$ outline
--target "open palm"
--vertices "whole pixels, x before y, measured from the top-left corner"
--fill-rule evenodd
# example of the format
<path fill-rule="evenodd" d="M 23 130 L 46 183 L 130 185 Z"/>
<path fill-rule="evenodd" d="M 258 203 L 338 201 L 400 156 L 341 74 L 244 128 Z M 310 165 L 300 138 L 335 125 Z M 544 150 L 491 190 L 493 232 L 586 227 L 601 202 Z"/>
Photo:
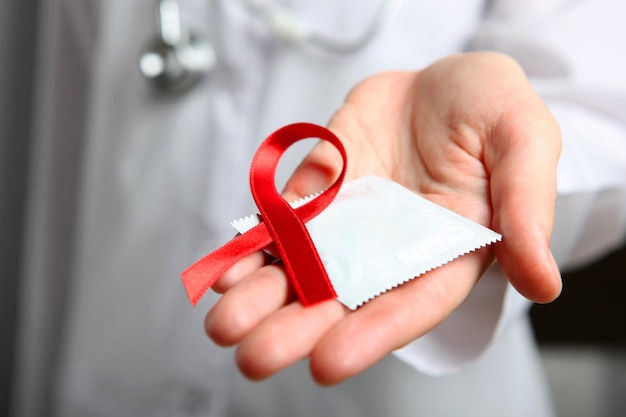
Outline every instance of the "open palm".
<path fill-rule="evenodd" d="M 471 253 L 382 295 L 351 312 L 334 300 L 305 308 L 296 301 L 281 265 L 265 265 L 263 254 L 257 253 L 239 262 L 224 275 L 213 289 L 225 294 L 207 315 L 206 332 L 219 345 L 238 345 L 237 363 L 243 373 L 253 379 L 265 378 L 303 358 L 310 357 L 311 372 L 316 381 L 323 384 L 336 383 L 364 370 L 392 351 L 427 333 L 459 306 L 495 257 L 512 284 L 525 296 L 537 302 L 550 302 L 560 291 L 560 275 L 548 248 L 556 194 L 556 167 L 560 151 L 560 133 L 557 125 L 517 64 L 504 56 L 486 52 L 448 57 L 419 72 L 384 73 L 366 80 L 356 87 L 328 125 L 341 138 L 348 153 L 348 179 L 373 173 L 393 180 L 437 203 L 503 234 L 503 241 L 493 247 Z M 284 194 L 288 201 L 316 192 L 332 183 L 341 168 L 341 158 L 332 145 L 322 141 L 306 158 L 287 184 Z"/>

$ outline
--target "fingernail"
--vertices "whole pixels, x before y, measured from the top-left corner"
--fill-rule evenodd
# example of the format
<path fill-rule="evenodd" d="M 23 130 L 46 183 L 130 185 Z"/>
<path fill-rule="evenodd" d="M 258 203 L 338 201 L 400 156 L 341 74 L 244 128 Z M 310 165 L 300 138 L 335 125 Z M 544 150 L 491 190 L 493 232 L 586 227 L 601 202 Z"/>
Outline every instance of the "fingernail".
<path fill-rule="evenodd" d="M 558 297 L 560 294 L 562 290 L 562 280 L 561 276 L 560 269 L 552 253 L 550 253 L 551 263 L 552 263 L 553 275 L 557 281 L 558 287 L 558 292 L 556 296 Z"/>

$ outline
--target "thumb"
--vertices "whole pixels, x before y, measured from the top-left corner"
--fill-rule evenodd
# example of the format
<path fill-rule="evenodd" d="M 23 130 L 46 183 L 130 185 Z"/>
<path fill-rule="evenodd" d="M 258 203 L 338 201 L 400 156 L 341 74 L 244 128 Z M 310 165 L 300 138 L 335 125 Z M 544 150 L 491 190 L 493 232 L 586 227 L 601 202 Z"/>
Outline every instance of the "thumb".
<path fill-rule="evenodd" d="M 493 210 L 493 227 L 503 234 L 503 239 L 495 248 L 496 257 L 503 271 L 511 283 L 522 295 L 535 302 L 543 303 L 553 301 L 560 293 L 562 286 L 560 273 L 549 248 L 550 237 L 554 221 L 554 211 L 556 199 L 556 175 L 561 146 L 561 138 L 558 126 L 543 104 L 535 102 L 530 109 L 518 109 L 501 117 L 490 139 L 490 153 L 486 155 L 486 162 L 491 175 L 491 191 Z"/>

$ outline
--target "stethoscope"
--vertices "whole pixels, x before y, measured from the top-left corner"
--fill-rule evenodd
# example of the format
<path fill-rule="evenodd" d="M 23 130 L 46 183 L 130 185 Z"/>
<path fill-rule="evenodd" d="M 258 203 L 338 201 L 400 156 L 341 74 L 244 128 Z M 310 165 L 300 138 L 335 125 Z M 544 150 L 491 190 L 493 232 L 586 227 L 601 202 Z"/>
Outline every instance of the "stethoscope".
<path fill-rule="evenodd" d="M 182 93 L 192 88 L 207 74 L 215 69 L 217 61 L 216 53 L 211 43 L 194 32 L 185 28 L 181 21 L 179 0 L 157 0 L 157 14 L 158 34 L 148 45 L 141 55 L 139 61 L 139 68 L 144 78 L 160 91 L 175 93 Z M 251 0 L 239 0 L 247 12 L 266 26 L 271 36 L 293 45 L 308 45 L 331 53 L 347 55 L 363 49 L 386 24 L 391 21 L 405 0 L 384 0 L 374 17 L 359 35 L 350 39 L 345 39 L 331 36 L 313 28 L 295 14 L 282 7 Z"/>

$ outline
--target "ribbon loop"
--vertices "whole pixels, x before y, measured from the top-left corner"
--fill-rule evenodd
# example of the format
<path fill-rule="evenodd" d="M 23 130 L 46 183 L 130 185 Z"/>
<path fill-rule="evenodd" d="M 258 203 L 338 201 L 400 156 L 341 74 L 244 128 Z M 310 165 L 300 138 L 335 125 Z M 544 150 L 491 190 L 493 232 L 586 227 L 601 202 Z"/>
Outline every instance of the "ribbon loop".
<path fill-rule="evenodd" d="M 271 134 L 260 146 L 252 161 L 250 173 L 250 185 L 252 194 L 261 214 L 262 222 L 246 233 L 238 236 L 194 264 L 182 273 L 182 279 L 191 302 L 194 306 L 206 291 L 224 274 L 229 267 L 242 258 L 271 244 L 275 243 L 290 279 L 302 304 L 306 306 L 337 297 L 319 255 L 304 224 L 324 210 L 336 196 L 343 182 L 347 168 L 347 154 L 340 140 L 329 130 L 321 126 L 308 123 L 296 123 L 284 127 Z M 299 207 L 294 209 L 285 201 L 276 189 L 274 180 L 277 165 L 284 152 L 294 143 L 307 138 L 318 138 L 329 142 L 335 146 L 342 156 L 343 166 L 338 178 L 330 187 L 314 199 Z"/>

